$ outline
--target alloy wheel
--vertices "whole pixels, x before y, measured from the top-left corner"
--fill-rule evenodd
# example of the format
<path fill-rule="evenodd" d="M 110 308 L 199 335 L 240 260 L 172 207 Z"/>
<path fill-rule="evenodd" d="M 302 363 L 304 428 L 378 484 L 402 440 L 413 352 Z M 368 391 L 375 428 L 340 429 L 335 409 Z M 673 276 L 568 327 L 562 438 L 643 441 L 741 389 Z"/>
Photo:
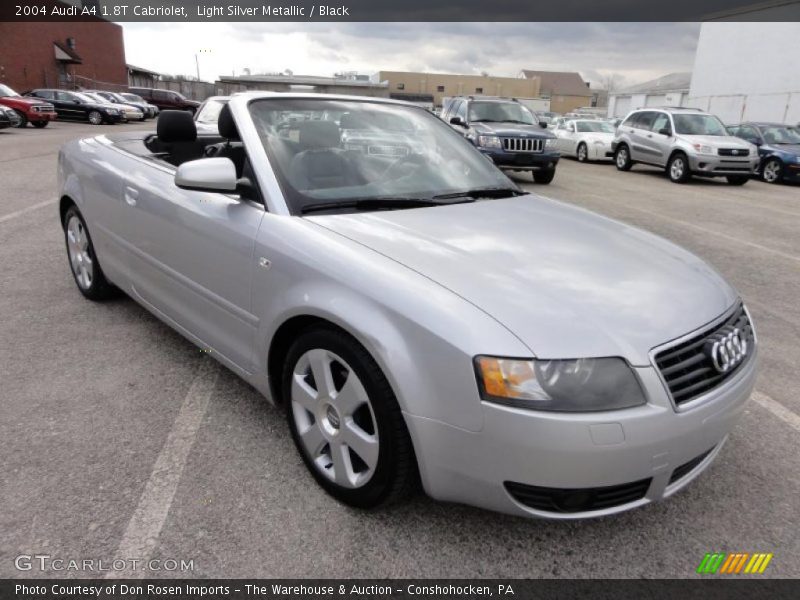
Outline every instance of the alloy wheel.
<path fill-rule="evenodd" d="M 628 160 L 628 156 L 626 148 L 622 147 L 617 152 L 617 156 L 616 161 L 617 167 L 622 168 L 626 166 Z"/>
<path fill-rule="evenodd" d="M 580 162 L 585 162 L 587 159 L 587 149 L 585 145 L 581 143 L 578 147 L 578 150 L 577 157 Z"/>
<path fill-rule="evenodd" d="M 99 112 L 95 111 L 93 111 L 89 113 L 88 118 L 91 124 L 96 125 L 100 125 L 102 122 L 102 116 Z"/>
<path fill-rule="evenodd" d="M 773 183 L 777 182 L 780 177 L 781 173 L 781 167 L 780 163 L 776 160 L 771 160 L 766 163 L 763 169 L 763 177 L 766 182 Z"/>
<path fill-rule="evenodd" d="M 685 164 L 683 158 L 677 156 L 672 162 L 670 169 L 670 175 L 673 180 L 678 181 L 682 179 L 684 175 L 685 169 Z"/>
<path fill-rule="evenodd" d="M 317 348 L 305 352 L 297 361 L 292 372 L 291 389 L 291 412 L 301 445 L 317 471 L 335 483 L 345 488 L 360 488 L 368 482 L 378 466 L 379 446 L 377 421 L 365 387 L 354 371 L 342 358 L 330 351 Z"/>
<path fill-rule="evenodd" d="M 82 222 L 77 216 L 72 215 L 67 224 L 67 243 L 70 262 L 76 280 L 78 284 L 82 289 L 87 290 L 91 287 L 94 276 L 94 264 L 89 252 L 89 239 Z"/>

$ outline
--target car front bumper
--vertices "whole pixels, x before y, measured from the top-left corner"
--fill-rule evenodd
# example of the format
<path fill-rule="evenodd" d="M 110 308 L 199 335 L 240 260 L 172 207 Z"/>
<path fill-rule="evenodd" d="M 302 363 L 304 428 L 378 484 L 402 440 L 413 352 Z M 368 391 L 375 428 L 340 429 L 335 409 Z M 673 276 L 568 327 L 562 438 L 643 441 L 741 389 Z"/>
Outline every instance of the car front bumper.
<path fill-rule="evenodd" d="M 55 121 L 57 118 L 57 114 L 55 111 L 49 112 L 45 112 L 31 111 L 26 114 L 28 121 L 33 122 L 44 122 Z"/>
<path fill-rule="evenodd" d="M 479 432 L 468 431 L 434 420 L 405 414 L 416 445 L 423 483 L 427 493 L 436 499 L 463 503 L 514 515 L 558 519 L 576 519 L 614 514 L 665 498 L 680 490 L 711 464 L 739 418 L 755 384 L 757 357 L 754 353 L 738 373 L 698 403 L 676 410 L 655 368 L 649 367 L 635 369 L 650 401 L 645 405 L 625 410 L 578 414 L 524 410 L 483 402 L 484 424 Z M 587 494 L 605 498 L 604 503 L 580 504 Z M 547 500 L 550 493 L 573 506 L 565 508 Z"/>
<path fill-rule="evenodd" d="M 547 170 L 555 168 L 560 158 L 560 152 L 547 150 L 540 152 L 507 152 L 503 150 L 497 150 L 478 147 L 481 152 L 491 158 L 495 165 L 502 169 L 512 170 L 527 171 Z"/>
<path fill-rule="evenodd" d="M 756 174 L 760 160 L 758 156 L 740 157 L 734 157 L 711 155 L 689 155 L 690 169 L 697 174 L 710 176 L 741 175 L 747 176 Z"/>
<path fill-rule="evenodd" d="M 599 144 L 593 143 L 588 143 L 587 146 L 588 156 L 589 160 L 613 160 L 613 152 L 610 141 L 606 143 Z"/>
<path fill-rule="evenodd" d="M 794 162 L 796 163 L 785 163 L 783 171 L 783 181 L 795 182 L 800 183 L 800 163 Z"/>

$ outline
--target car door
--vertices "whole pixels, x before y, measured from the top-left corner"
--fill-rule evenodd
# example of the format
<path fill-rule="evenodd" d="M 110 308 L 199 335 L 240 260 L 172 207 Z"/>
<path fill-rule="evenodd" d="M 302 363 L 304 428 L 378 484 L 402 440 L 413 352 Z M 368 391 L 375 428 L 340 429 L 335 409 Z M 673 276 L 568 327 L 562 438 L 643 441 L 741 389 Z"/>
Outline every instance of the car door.
<path fill-rule="evenodd" d="M 738 129 L 737 133 L 733 134 L 757 146 L 759 156 L 762 161 L 768 156 L 772 155 L 772 151 L 766 143 L 760 131 L 756 127 L 749 125 L 741 125 Z"/>
<path fill-rule="evenodd" d="M 56 101 L 60 104 L 62 113 L 63 111 L 64 118 L 73 119 L 78 119 L 82 120 L 86 118 L 87 111 L 86 111 L 85 107 L 82 107 L 76 96 L 68 92 L 58 91 L 55 94 Z M 63 114 L 59 112 L 59 117 Z"/>
<path fill-rule="evenodd" d="M 665 165 L 669 157 L 673 139 L 673 127 L 668 113 L 658 112 L 651 126 L 651 131 L 645 134 L 646 144 L 648 148 L 652 150 L 652 162 L 659 165 Z"/>
<path fill-rule="evenodd" d="M 577 124 L 573 121 L 568 121 L 565 123 L 563 136 L 560 141 L 560 150 L 565 153 L 572 155 L 576 155 L 577 139 L 578 134 L 577 131 Z"/>
<path fill-rule="evenodd" d="M 264 205 L 227 194 L 182 190 L 175 185 L 173 171 L 138 162 L 126 176 L 122 194 L 129 213 L 124 228 L 131 247 L 129 268 L 132 290 L 136 297 L 161 313 L 227 360 L 246 371 L 252 371 L 255 333 L 258 323 L 251 306 L 251 283 L 255 237 L 265 212 Z"/>
<path fill-rule="evenodd" d="M 637 116 L 633 124 L 632 131 L 630 135 L 631 143 L 631 158 L 634 160 L 649 163 L 655 162 L 655 152 L 652 147 L 652 134 L 651 127 L 657 115 L 656 111 L 641 111 Z"/>

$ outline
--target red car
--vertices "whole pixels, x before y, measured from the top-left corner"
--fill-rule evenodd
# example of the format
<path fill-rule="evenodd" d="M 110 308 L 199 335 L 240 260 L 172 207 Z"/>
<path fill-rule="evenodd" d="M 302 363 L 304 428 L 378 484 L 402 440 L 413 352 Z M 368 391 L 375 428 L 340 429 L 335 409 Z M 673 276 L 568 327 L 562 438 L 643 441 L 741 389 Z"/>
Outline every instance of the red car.
<path fill-rule="evenodd" d="M 17 127 L 25 127 L 29 122 L 34 126 L 38 128 L 46 127 L 49 122 L 57 118 L 54 106 L 51 104 L 35 98 L 23 97 L 18 94 L 12 89 L 4 84 L 0 84 L 0 105 L 14 109 L 20 118 L 20 123 Z"/>

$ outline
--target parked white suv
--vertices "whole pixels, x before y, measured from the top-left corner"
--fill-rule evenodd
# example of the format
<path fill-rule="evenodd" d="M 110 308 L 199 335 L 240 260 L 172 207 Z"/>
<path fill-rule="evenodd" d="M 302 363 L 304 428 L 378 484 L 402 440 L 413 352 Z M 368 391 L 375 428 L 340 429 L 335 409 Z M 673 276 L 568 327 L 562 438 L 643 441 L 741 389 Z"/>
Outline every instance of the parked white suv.
<path fill-rule="evenodd" d="M 731 136 L 718 118 L 699 109 L 683 108 L 649 108 L 632 111 L 619 126 L 612 147 L 615 163 L 619 171 L 628 171 L 636 162 L 664 167 L 670 180 L 676 183 L 686 183 L 693 175 L 707 177 L 725 176 L 731 185 L 744 185 L 756 171 L 759 161 L 757 148 L 752 144 L 741 139 Z"/>

